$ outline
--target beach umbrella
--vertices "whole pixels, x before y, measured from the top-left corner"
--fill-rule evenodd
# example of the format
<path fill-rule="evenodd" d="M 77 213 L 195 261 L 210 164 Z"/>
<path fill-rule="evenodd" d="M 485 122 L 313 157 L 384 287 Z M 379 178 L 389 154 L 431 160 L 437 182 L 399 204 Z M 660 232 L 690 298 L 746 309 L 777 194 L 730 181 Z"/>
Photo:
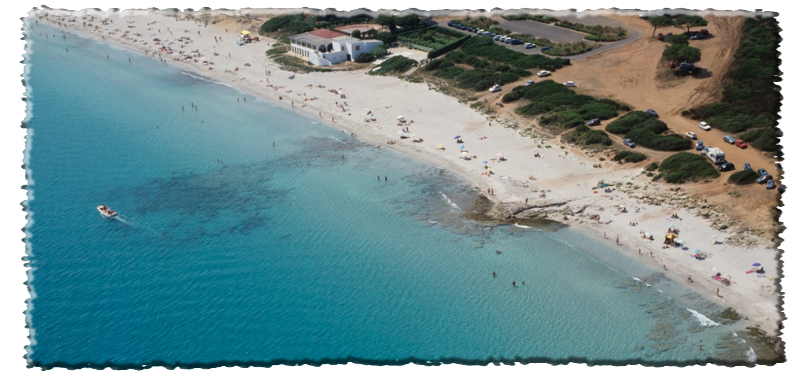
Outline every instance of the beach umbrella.
<path fill-rule="evenodd" d="M 460 139 L 461 137 L 462 136 L 458 136 L 458 135 L 453 138 L 455 139 Z"/>
<path fill-rule="evenodd" d="M 696 253 L 700 253 L 702 251 L 700 249 L 696 249 L 692 252 Z"/>
<path fill-rule="evenodd" d="M 677 238 L 677 235 L 673 234 L 675 233 L 670 233 L 665 237 L 668 239 L 672 239 Z"/>
<path fill-rule="evenodd" d="M 761 264 L 757 262 L 751 265 L 755 267 L 761 266 Z"/>
<path fill-rule="evenodd" d="M 486 165 L 487 163 L 488 165 L 488 161 L 486 160 L 482 161 L 482 163 Z"/>
<path fill-rule="evenodd" d="M 469 153 L 468 151 L 462 151 L 461 154 L 465 155 Z"/>
<path fill-rule="evenodd" d="M 495 155 L 499 156 L 503 156 L 504 155 L 500 152 L 499 152 Z"/>
<path fill-rule="evenodd" d="M 398 121 L 399 119 L 403 119 L 404 117 L 402 115 L 398 115 L 400 116 L 397 116 Z"/>
<path fill-rule="evenodd" d="M 466 145 L 462 144 L 459 146 L 460 150 L 462 150 L 466 147 L 464 146 Z"/>
<path fill-rule="evenodd" d="M 244 30 L 240 33 L 243 35 L 247 35 L 251 34 L 251 32 L 247 30 Z"/>

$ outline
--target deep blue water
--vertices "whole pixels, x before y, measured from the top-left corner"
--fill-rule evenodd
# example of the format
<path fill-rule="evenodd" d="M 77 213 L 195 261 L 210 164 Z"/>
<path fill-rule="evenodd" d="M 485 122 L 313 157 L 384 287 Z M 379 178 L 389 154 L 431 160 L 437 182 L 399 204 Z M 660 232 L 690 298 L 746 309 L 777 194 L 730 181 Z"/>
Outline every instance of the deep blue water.
<path fill-rule="evenodd" d="M 29 31 L 29 187 L 31 286 L 35 294 L 28 312 L 33 337 L 27 358 L 35 364 L 108 364 L 253 362 L 356 359 L 384 361 L 412 358 L 424 361 L 534 358 L 558 361 L 581 359 L 597 361 L 690 361 L 725 355 L 734 330 L 728 325 L 704 327 L 685 307 L 692 307 L 712 318 L 719 309 L 681 289 L 678 301 L 632 278 L 662 282 L 664 277 L 569 229 L 552 232 L 475 223 L 460 216 L 477 193 L 450 174 L 350 138 L 345 134 L 228 87 L 201 79 L 147 57 L 39 26 Z M 119 220 L 103 220 L 94 207 L 105 203 L 122 214 Z"/>

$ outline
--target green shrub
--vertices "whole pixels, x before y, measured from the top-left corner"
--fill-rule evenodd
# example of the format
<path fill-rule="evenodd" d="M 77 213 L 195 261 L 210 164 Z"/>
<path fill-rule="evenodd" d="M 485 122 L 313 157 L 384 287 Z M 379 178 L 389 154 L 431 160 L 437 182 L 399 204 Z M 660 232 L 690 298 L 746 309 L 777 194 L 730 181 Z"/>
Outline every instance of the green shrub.
<path fill-rule="evenodd" d="M 631 131 L 625 135 L 625 138 L 631 139 L 637 144 L 654 150 L 663 151 L 681 151 L 689 149 L 692 147 L 691 141 L 677 134 L 666 135 L 660 136 L 647 129 L 639 128 Z"/>
<path fill-rule="evenodd" d="M 680 152 L 663 160 L 659 167 L 659 171 L 663 174 L 663 178 L 666 182 L 679 184 L 691 181 L 698 181 L 702 179 L 719 177 L 719 173 L 710 162 L 704 157 L 698 154 L 694 154 L 687 152 Z"/>
<path fill-rule="evenodd" d="M 366 53 L 362 54 L 354 60 L 355 62 L 360 63 L 368 63 L 376 60 L 376 58 L 373 54 L 369 53 Z"/>
<path fill-rule="evenodd" d="M 681 44 L 688 45 L 689 43 L 689 36 L 685 34 L 675 34 L 667 36 L 662 40 L 665 42 L 672 44 Z"/>
<path fill-rule="evenodd" d="M 738 171 L 730 175 L 728 182 L 739 185 L 746 185 L 756 183 L 756 179 L 760 176 L 757 172 L 752 170 L 741 170 L 743 171 Z"/>
<path fill-rule="evenodd" d="M 563 140 L 566 142 L 589 146 L 590 145 L 598 145 L 609 146 L 613 144 L 613 143 L 609 136 L 604 132 L 600 130 L 592 130 L 584 124 L 574 127 L 574 130 L 567 133 L 563 136 Z"/>
<path fill-rule="evenodd" d="M 431 51 L 427 54 L 428 59 L 432 59 L 438 57 L 455 49 L 461 46 L 466 41 L 471 38 L 471 35 L 464 35 L 464 36 L 452 42 L 435 49 Z"/>
<path fill-rule="evenodd" d="M 519 91 L 514 90 L 504 95 L 502 99 L 502 102 L 507 103 L 519 100 L 521 97 L 521 92 Z"/>
<path fill-rule="evenodd" d="M 620 161 L 624 161 L 632 163 L 636 163 L 642 161 L 646 159 L 645 155 L 637 152 L 627 151 L 621 151 L 616 154 L 612 160 L 622 162 Z"/>
<path fill-rule="evenodd" d="M 663 122 L 643 111 L 632 111 L 623 115 L 606 126 L 606 131 L 616 134 L 626 134 L 639 126 L 652 128 L 653 132 L 662 127 L 653 125 L 653 121 L 659 122 L 666 126 Z"/>
<path fill-rule="evenodd" d="M 372 75 L 385 75 L 389 73 L 393 74 L 397 74 L 405 72 L 409 70 L 416 61 L 402 56 L 395 56 L 390 58 L 383 62 L 379 66 L 380 70 L 376 71 L 370 71 L 369 74 Z"/>
<path fill-rule="evenodd" d="M 302 14 L 293 14 L 289 15 L 285 15 L 274 17 L 268 20 L 261 25 L 260 31 L 264 33 L 282 32 L 284 34 L 292 35 L 306 32 L 314 29 L 314 25 L 313 21 L 308 19 Z"/>
<path fill-rule="evenodd" d="M 780 131 L 776 128 L 764 128 L 762 129 L 755 129 L 744 133 L 740 135 L 740 138 L 749 143 L 755 148 L 764 151 L 780 151 L 779 138 L 781 135 Z"/>
<path fill-rule="evenodd" d="M 650 171 L 650 172 L 654 171 L 658 169 L 658 163 L 656 162 L 652 162 L 652 163 L 648 165 L 645 169 L 646 171 Z"/>

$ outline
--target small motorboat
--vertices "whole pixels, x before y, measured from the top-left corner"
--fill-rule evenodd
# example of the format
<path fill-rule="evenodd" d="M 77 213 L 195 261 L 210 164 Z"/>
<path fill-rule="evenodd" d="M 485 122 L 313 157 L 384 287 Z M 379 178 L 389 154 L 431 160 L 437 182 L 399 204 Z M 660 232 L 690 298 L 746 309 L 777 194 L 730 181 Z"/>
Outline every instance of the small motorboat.
<path fill-rule="evenodd" d="M 100 214 L 106 218 L 113 218 L 118 216 L 118 213 L 114 210 L 105 205 L 100 205 L 96 207 Z"/>

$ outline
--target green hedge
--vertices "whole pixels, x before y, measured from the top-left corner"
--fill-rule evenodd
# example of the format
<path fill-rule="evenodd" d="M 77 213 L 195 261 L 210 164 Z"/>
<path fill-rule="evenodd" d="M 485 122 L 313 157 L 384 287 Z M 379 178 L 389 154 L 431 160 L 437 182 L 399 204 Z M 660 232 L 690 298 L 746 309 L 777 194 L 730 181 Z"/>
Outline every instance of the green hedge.
<path fill-rule="evenodd" d="M 719 173 L 710 162 L 704 157 L 698 154 L 694 154 L 687 152 L 680 152 L 663 160 L 659 167 L 662 177 L 666 182 L 678 184 L 690 181 L 698 181 L 702 179 L 719 177 Z"/>
<path fill-rule="evenodd" d="M 613 142 L 606 132 L 599 130 L 593 130 L 583 124 L 575 127 L 574 129 L 563 136 L 563 140 L 567 142 L 584 145 L 595 145 L 597 144 L 605 146 L 609 146 L 613 144 Z"/>
<path fill-rule="evenodd" d="M 459 47 L 466 41 L 471 38 L 471 35 L 464 35 L 464 36 L 453 42 L 431 51 L 427 55 L 428 58 L 431 59 L 438 57 Z"/>
<path fill-rule="evenodd" d="M 740 139 L 741 139 L 749 143 L 753 147 L 763 151 L 776 151 L 779 147 L 779 139 L 782 134 L 778 128 L 763 128 L 761 129 L 755 129 L 744 133 L 740 135 Z"/>
<path fill-rule="evenodd" d="M 631 139 L 637 144 L 654 150 L 663 151 L 682 151 L 692 148 L 692 141 L 678 134 L 663 135 L 663 136 L 657 134 L 645 128 L 639 128 L 631 131 L 626 134 L 625 137 Z"/>
<path fill-rule="evenodd" d="M 476 37 L 469 40 L 462 45 L 461 49 L 464 53 L 486 58 L 490 60 L 509 64 L 516 68 L 527 69 L 539 68 L 545 70 L 555 70 L 561 68 L 566 65 L 570 65 L 570 59 L 554 58 L 549 58 L 539 54 L 532 55 L 528 55 L 512 50 L 500 45 L 495 44 L 491 38 L 486 38 Z"/>
<path fill-rule="evenodd" d="M 746 185 L 756 183 L 756 179 L 760 176 L 757 172 L 753 170 L 741 170 L 743 171 L 738 171 L 734 173 L 729 177 L 728 182 L 739 185 Z"/>
<path fill-rule="evenodd" d="M 612 160 L 622 162 L 620 161 L 625 161 L 631 163 L 635 163 L 640 162 L 646 159 L 645 155 L 637 152 L 629 151 L 619 151 L 613 158 Z"/>
<path fill-rule="evenodd" d="M 662 133 L 668 130 L 668 126 L 663 122 L 644 111 L 631 111 L 606 126 L 606 131 L 616 134 L 625 134 L 635 129 L 644 128 L 656 134 Z"/>

